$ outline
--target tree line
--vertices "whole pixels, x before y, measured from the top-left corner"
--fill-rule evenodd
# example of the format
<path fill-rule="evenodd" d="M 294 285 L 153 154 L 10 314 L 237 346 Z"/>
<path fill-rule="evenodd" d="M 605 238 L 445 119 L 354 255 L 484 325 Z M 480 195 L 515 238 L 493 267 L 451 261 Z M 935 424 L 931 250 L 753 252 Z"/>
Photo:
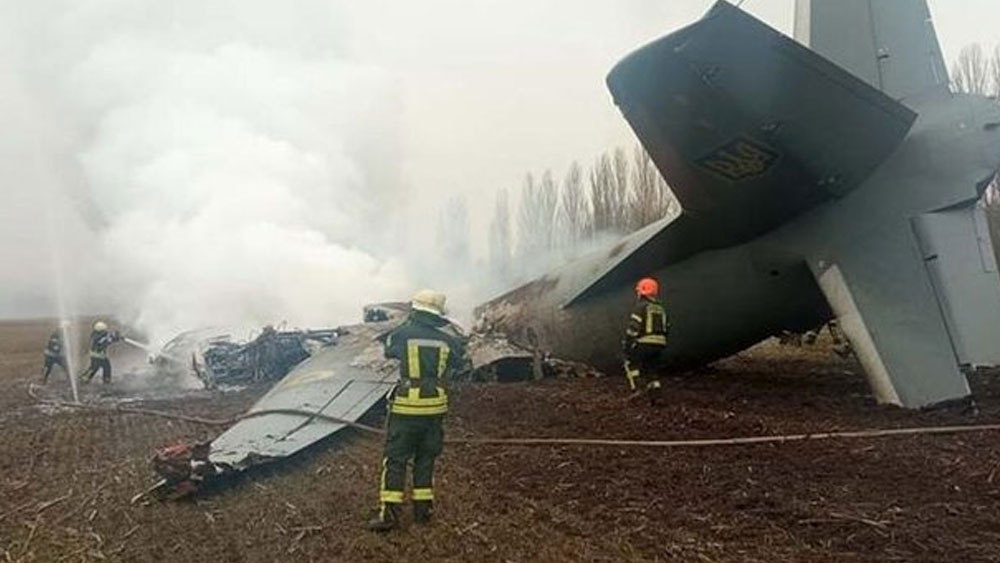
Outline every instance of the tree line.
<path fill-rule="evenodd" d="M 676 203 L 666 183 L 660 175 L 650 157 L 640 145 L 635 145 L 630 152 L 621 147 L 601 154 L 586 168 L 574 161 L 558 181 L 550 170 L 546 170 L 539 176 L 529 172 L 524 178 L 515 208 L 506 189 L 497 191 L 488 237 L 489 265 L 495 279 L 510 281 L 532 276 L 541 272 L 556 258 L 561 260 L 577 255 L 598 240 L 631 232 L 665 216 Z"/>

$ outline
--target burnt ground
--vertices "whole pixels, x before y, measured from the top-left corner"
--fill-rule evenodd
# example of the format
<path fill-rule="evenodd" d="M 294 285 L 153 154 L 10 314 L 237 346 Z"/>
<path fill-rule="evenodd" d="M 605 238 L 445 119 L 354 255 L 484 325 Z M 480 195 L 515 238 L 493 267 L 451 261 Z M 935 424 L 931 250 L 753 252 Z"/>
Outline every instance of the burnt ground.
<path fill-rule="evenodd" d="M 219 429 L 145 416 L 39 409 L 25 394 L 26 383 L 37 375 L 41 349 L 50 327 L 43 323 L 6 323 L 0 331 L 0 561 L 636 561 L 963 561 L 1000 561 L 1000 432 L 669 450 L 567 447 L 448 446 L 437 479 L 439 518 L 432 527 L 410 527 L 388 536 L 375 536 L 362 528 L 375 499 L 381 445 L 378 438 L 353 432 L 328 441 L 287 462 L 253 472 L 222 489 L 193 501 L 130 505 L 130 497 L 154 481 L 147 462 L 155 447 L 178 441 L 211 438 Z M 553 380 L 535 383 L 461 385 L 453 391 L 453 411 L 447 423 L 449 436 L 532 436 L 661 439 L 717 437 L 1000 421 L 1000 385 L 985 375 L 973 379 L 982 413 L 974 417 L 959 411 L 911 412 L 873 405 L 856 367 L 833 357 L 826 346 L 794 350 L 767 344 L 711 367 L 667 380 L 666 404 L 659 409 L 627 401 L 618 378 Z M 224 395 L 188 394 L 181 399 L 155 401 L 155 407 L 221 418 L 241 412 L 264 390 L 253 389 Z M 51 393 L 66 393 L 65 383 L 53 383 Z"/>

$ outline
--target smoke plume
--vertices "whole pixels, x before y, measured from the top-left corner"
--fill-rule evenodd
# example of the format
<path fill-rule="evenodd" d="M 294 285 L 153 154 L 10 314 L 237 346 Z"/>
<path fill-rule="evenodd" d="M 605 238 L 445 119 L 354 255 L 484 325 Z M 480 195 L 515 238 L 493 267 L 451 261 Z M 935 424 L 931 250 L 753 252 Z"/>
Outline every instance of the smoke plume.
<path fill-rule="evenodd" d="M 277 2 L 271 7 L 233 1 L 51 3 L 50 34 L 65 32 L 75 45 L 48 53 L 51 65 L 39 80 L 59 83 L 53 103 L 75 127 L 75 145 L 68 149 L 77 159 L 81 187 L 96 211 L 97 246 L 91 258 L 98 263 L 89 290 L 107 295 L 107 304 L 161 342 L 180 330 L 207 325 L 248 326 L 286 321 L 295 325 L 323 326 L 357 319 L 363 302 L 407 293 L 410 288 L 403 268 L 380 251 L 391 241 L 372 219 L 392 216 L 385 210 L 398 196 L 391 169 L 396 113 L 391 77 L 378 69 L 345 59 L 337 42 L 336 12 L 320 1 L 297 2 L 294 10 Z"/>

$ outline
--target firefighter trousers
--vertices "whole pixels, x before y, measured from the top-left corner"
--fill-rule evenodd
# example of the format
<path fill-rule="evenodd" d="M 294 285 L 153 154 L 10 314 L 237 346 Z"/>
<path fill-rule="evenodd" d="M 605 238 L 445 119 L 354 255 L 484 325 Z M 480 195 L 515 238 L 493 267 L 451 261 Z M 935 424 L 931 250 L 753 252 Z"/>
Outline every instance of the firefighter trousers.
<path fill-rule="evenodd" d="M 395 414 L 390 412 L 388 416 L 386 438 L 380 484 L 380 499 L 383 504 L 402 504 L 405 488 L 407 464 L 411 458 L 413 461 L 413 499 L 416 503 L 433 501 L 433 472 L 436 459 L 443 449 L 443 415 L 425 416 Z"/>
<path fill-rule="evenodd" d="M 51 373 L 52 368 L 57 365 L 61 367 L 63 371 L 69 374 L 69 369 L 65 356 L 59 356 L 44 354 L 44 362 L 42 375 L 43 383 L 46 383 Z"/>
<path fill-rule="evenodd" d="M 635 344 L 634 346 L 628 347 L 624 350 L 625 360 L 624 366 L 627 380 L 631 389 L 636 391 L 639 387 L 640 380 L 645 379 L 647 390 L 652 386 L 659 388 L 660 383 L 655 371 L 656 364 L 665 347 L 657 345 Z"/>
<path fill-rule="evenodd" d="M 91 381 L 98 371 L 101 371 L 102 381 L 104 384 L 110 383 L 112 372 L 110 360 L 106 358 L 90 357 L 90 364 L 80 377 L 81 380 L 88 383 Z"/>

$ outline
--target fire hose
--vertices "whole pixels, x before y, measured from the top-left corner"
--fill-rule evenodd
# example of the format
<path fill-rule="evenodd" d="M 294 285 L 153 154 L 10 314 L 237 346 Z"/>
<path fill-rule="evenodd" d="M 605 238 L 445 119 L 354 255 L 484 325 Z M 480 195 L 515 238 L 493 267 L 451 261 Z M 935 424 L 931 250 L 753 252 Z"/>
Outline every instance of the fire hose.
<path fill-rule="evenodd" d="M 446 438 L 444 443 L 451 444 L 524 446 L 573 446 L 662 448 L 703 447 L 734 445 L 753 445 L 771 443 L 784 443 L 836 439 L 864 439 L 910 435 L 936 435 L 996 431 L 1000 430 L 1000 424 L 962 425 L 859 430 L 707 439 L 667 440 L 641 440 L 574 438 L 480 438 L 470 437 Z M 28 385 L 28 395 L 38 403 L 56 406 L 123 414 L 133 414 L 159 417 L 213 426 L 227 426 L 246 419 L 272 414 L 296 415 L 344 425 L 361 431 L 380 435 L 385 433 L 382 429 L 316 412 L 297 409 L 271 409 L 249 412 L 227 419 L 213 419 L 138 407 L 95 405 L 39 397 L 35 392 L 33 383 Z"/>

